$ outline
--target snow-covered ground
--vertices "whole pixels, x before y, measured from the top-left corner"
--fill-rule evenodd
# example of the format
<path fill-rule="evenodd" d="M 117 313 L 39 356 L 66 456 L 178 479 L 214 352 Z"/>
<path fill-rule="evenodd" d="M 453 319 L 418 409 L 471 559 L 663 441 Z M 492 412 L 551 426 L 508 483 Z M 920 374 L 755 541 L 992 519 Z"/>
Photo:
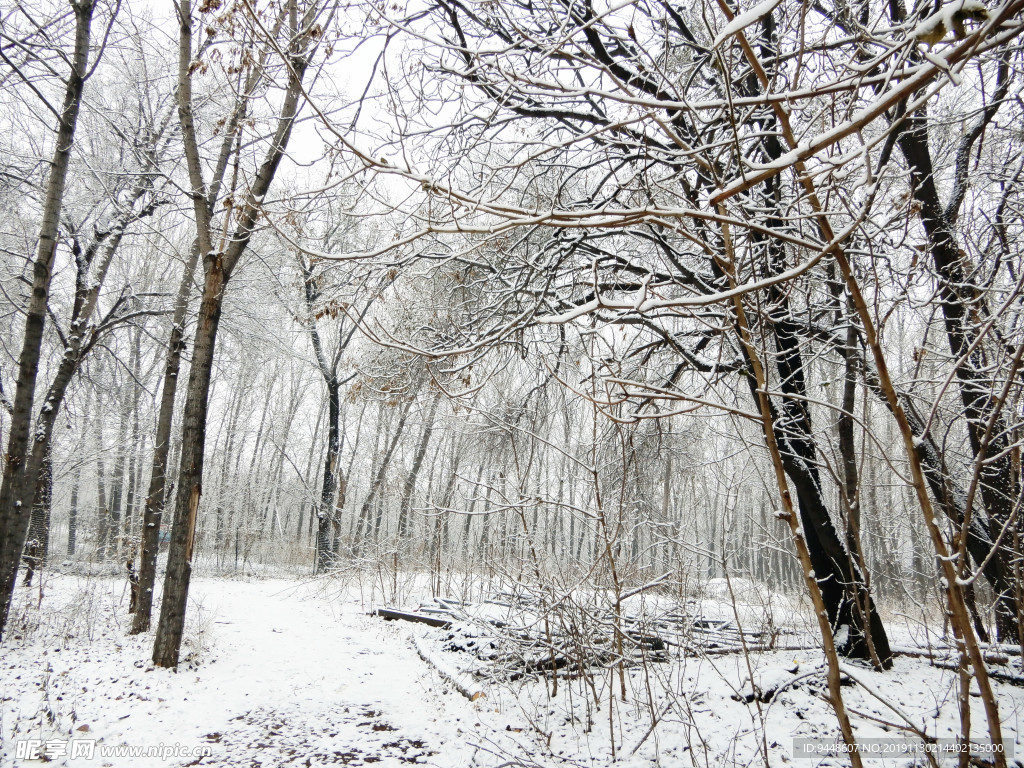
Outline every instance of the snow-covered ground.
<path fill-rule="evenodd" d="M 27 758 L 31 746 L 58 765 L 88 766 L 209 765 L 242 766 L 392 765 L 419 764 L 447 767 L 603 765 L 615 758 L 622 766 L 759 765 L 781 765 L 842 765 L 846 762 L 794 756 L 794 738 L 835 738 L 837 729 L 825 692 L 821 653 L 811 650 L 697 656 L 635 669 L 626 674 L 626 699 L 615 669 L 601 670 L 588 681 L 561 681 L 554 697 L 547 681 L 529 677 L 506 683 L 478 683 L 487 695 L 470 702 L 417 652 L 415 640 L 445 667 L 458 667 L 459 654 L 443 651 L 445 630 L 372 617 L 355 590 L 327 589 L 328 584 L 280 580 L 194 579 L 183 661 L 177 672 L 154 668 L 150 662 L 152 636 L 127 637 L 123 580 L 47 574 L 40 608 L 38 588 L 20 590 L 0 659 L 2 766 L 43 764 Z M 851 665 L 844 693 L 860 738 L 898 738 L 911 727 L 941 738 L 956 735 L 956 676 L 921 657 L 901 656 L 892 672 L 879 673 Z M 997 683 L 1005 736 L 1014 741 L 1024 709 L 1024 688 Z M 978 739 L 984 741 L 984 713 L 975 697 L 972 720 Z M 872 761 L 876 766 L 916 764 L 908 757 Z M 166 755 L 139 755 L 138 749 L 162 749 Z"/>

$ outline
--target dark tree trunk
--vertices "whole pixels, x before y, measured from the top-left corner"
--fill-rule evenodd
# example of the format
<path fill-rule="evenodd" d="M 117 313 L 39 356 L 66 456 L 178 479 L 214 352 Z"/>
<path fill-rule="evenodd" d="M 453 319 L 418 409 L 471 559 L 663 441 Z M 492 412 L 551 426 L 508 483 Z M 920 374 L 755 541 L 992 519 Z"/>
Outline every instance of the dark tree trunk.
<path fill-rule="evenodd" d="M 159 624 L 154 646 L 154 662 L 157 666 L 172 667 L 177 665 L 184 624 L 188 589 L 191 573 L 196 521 L 200 502 L 208 405 L 208 398 L 216 336 L 219 323 L 225 282 L 221 254 L 211 253 L 204 260 L 206 276 L 194 344 L 183 418 L 183 434 L 181 456 L 172 530 Z"/>
<path fill-rule="evenodd" d="M 844 372 L 842 401 L 837 426 L 841 464 L 842 489 L 846 513 L 846 536 L 848 549 L 861 565 L 865 566 L 861 545 L 860 487 L 853 412 L 856 405 L 856 397 L 858 378 L 857 331 L 852 314 L 844 318 L 837 317 L 837 321 L 847 324 L 846 345 L 842 352 L 844 360 Z"/>
<path fill-rule="evenodd" d="M 102 420 L 97 418 L 96 425 L 96 440 L 97 454 L 96 465 L 97 487 L 97 537 L 96 560 L 103 563 L 108 557 L 108 551 L 111 535 L 109 510 L 107 502 L 106 471 L 104 457 Z"/>
<path fill-rule="evenodd" d="M 179 115 L 193 196 L 197 235 L 204 266 L 204 282 L 183 417 L 181 458 L 175 502 L 173 524 L 160 618 L 154 645 L 154 663 L 164 668 L 177 665 L 183 631 L 203 474 L 205 436 L 213 357 L 225 290 L 233 270 L 246 249 L 261 211 L 261 205 L 271 185 L 287 146 L 299 102 L 302 80 L 309 63 L 307 50 L 314 27 L 310 18 L 303 19 L 300 27 L 295 0 L 287 3 L 292 39 L 288 49 L 289 79 L 279 119 L 267 153 L 244 197 L 235 210 L 237 225 L 223 252 L 214 249 L 209 205 L 205 194 L 201 161 L 194 123 L 191 86 L 192 34 L 191 2 L 180 0 L 179 11 L 180 28 L 178 93 Z"/>
<path fill-rule="evenodd" d="M 184 325 L 194 278 L 202 248 L 212 249 L 209 224 L 213 206 L 218 197 L 236 138 L 237 127 L 244 114 L 246 99 L 242 97 L 228 122 L 211 182 L 204 200 L 199 194 L 201 187 L 201 174 L 195 166 L 189 170 L 198 174 L 191 179 L 196 183 L 197 238 L 193 242 L 177 293 L 166 361 L 149 486 L 144 508 L 138 590 L 139 598 L 131 630 L 132 635 L 148 631 L 150 624 L 162 517 L 169 488 L 175 484 L 170 474 L 175 456 L 169 456 L 176 396 L 182 353 L 185 345 Z M 192 114 L 190 82 L 181 83 L 181 78 L 188 80 L 187 63 L 191 58 L 191 22 L 188 5 L 184 2 L 179 9 L 183 14 L 183 44 L 179 49 L 179 118 L 183 123 L 186 143 L 191 143 L 190 153 L 198 166 L 198 150 L 196 146 Z M 244 90 L 249 94 L 257 78 L 251 77 Z M 180 70 L 184 59 L 186 63 L 186 72 Z M 180 451 L 180 445 L 175 441 L 175 449 Z"/>
<path fill-rule="evenodd" d="M 87 1 L 72 4 L 75 17 L 75 44 L 55 141 L 55 148 L 46 187 L 38 245 L 34 261 L 30 296 L 27 309 L 23 342 L 18 364 L 18 372 L 0 492 L 0 638 L 6 625 L 17 577 L 17 572 L 29 525 L 32 499 L 37 476 L 27 473 L 26 461 L 28 457 L 33 405 L 37 378 L 65 184 L 87 69 L 94 4 Z"/>
<path fill-rule="evenodd" d="M 67 557 L 72 558 L 76 553 L 78 517 L 78 499 L 81 471 L 80 463 L 75 469 L 72 479 L 71 494 L 70 498 L 68 531 L 67 550 Z"/>
<path fill-rule="evenodd" d="M 321 573 L 331 568 L 334 559 L 331 544 L 331 539 L 334 495 L 337 488 L 338 461 L 340 453 L 340 398 L 337 378 L 333 375 L 325 382 L 328 393 L 328 433 L 327 448 L 324 463 L 320 501 L 317 513 L 316 565 L 315 572 Z"/>
<path fill-rule="evenodd" d="M 833 631 L 847 630 L 847 640 L 836 648 L 841 654 L 854 658 L 872 659 L 871 646 L 883 668 L 891 666 L 892 655 L 883 625 L 868 591 L 860 568 L 844 545 L 830 517 L 819 475 L 817 453 L 809 413 L 805 408 L 806 388 L 802 355 L 799 348 L 800 330 L 791 318 L 787 297 L 778 291 L 772 291 L 772 307 L 765 331 L 774 335 L 776 347 L 775 360 L 781 393 L 781 414 L 773 412 L 772 419 L 784 469 L 796 492 L 800 519 L 812 565 Z M 779 270 L 782 249 L 770 258 L 770 269 Z M 752 376 L 748 379 L 755 404 L 760 408 L 760 401 Z M 766 242 L 769 252 L 777 246 Z M 870 646 L 865 635 L 868 630 L 871 634 Z"/>
<path fill-rule="evenodd" d="M 102 334 L 105 323 L 90 324 L 110 264 L 119 247 L 126 228 L 132 221 L 152 213 L 156 206 L 151 204 L 136 214 L 134 204 L 152 187 L 152 176 L 144 173 L 133 189 L 130 204 L 108 231 L 96 237 L 83 251 L 76 238 L 72 248 L 76 264 L 76 287 L 67 342 L 55 375 L 48 389 L 44 404 L 37 416 L 26 479 L 35 478 L 34 498 L 46 493 L 43 485 L 52 481 L 45 476 L 42 467 L 51 450 L 51 441 L 56 420 L 70 384 L 83 362 Z M 107 316 L 108 322 L 116 316 L 121 302 L 118 302 Z M 98 264 L 94 264 L 95 258 L 105 242 Z M 138 360 L 138 337 L 134 357 Z M 44 536 L 50 537 L 48 529 Z"/>
<path fill-rule="evenodd" d="M 798 509 L 811 562 L 833 632 L 847 628 L 847 642 L 837 645 L 839 653 L 852 658 L 872 659 L 872 648 L 879 664 L 887 669 L 892 663 L 892 654 L 883 624 L 868 590 L 861 568 L 846 548 L 830 516 L 820 479 L 816 446 L 809 413 L 806 408 L 806 386 L 803 361 L 800 349 L 800 329 L 792 318 L 787 296 L 779 290 L 771 290 L 772 306 L 764 332 L 774 335 L 776 348 L 775 361 L 781 393 L 781 414 L 773 412 L 772 419 L 783 466 L 796 492 Z M 770 271 L 782 269 L 783 252 L 778 243 L 761 243 L 766 248 Z M 753 399 L 760 411 L 760 402 L 753 377 L 748 377 Z"/>
<path fill-rule="evenodd" d="M 801 347 L 802 331 L 791 308 L 788 291 L 776 285 L 768 289 L 769 307 L 762 330 L 775 340 L 775 366 L 779 379 L 781 414 L 772 414 L 775 434 L 784 468 L 796 491 L 799 513 L 811 562 L 828 615 L 829 624 L 836 634 L 846 628 L 846 642 L 837 642 L 837 652 L 848 657 L 870 660 L 884 668 L 892 667 L 892 655 L 886 632 L 867 585 L 867 578 L 857 557 L 858 550 L 848 550 L 832 521 L 819 474 L 817 450 L 808 404 L 805 369 Z M 763 250 L 764 270 L 769 275 L 780 275 L 786 268 L 786 250 L 782 242 L 756 234 L 753 241 Z M 775 118 L 768 118 L 763 151 L 770 162 L 784 155 Z M 771 178 L 764 183 L 762 205 L 777 212 L 781 207 L 778 178 Z M 770 218 L 768 226 L 784 229 L 786 223 L 780 218 Z M 760 408 L 760 400 L 751 380 L 753 398 Z M 770 20 L 768 16 L 764 38 L 770 38 Z M 845 487 L 843 492 L 852 492 L 856 501 L 856 487 Z M 845 386 L 854 386 L 849 369 Z M 853 362 L 848 340 L 846 351 Z M 850 424 L 848 437 L 852 440 L 852 428 Z"/>
<path fill-rule="evenodd" d="M 339 340 L 338 347 L 330 358 L 326 355 L 317 324 L 316 303 L 320 297 L 320 290 L 313 271 L 313 265 L 300 257 L 299 264 L 303 279 L 304 300 L 309 314 L 308 327 L 319 370 L 326 386 L 328 398 L 328 434 L 319 507 L 316 512 L 317 528 L 315 572 L 320 574 L 332 567 L 339 553 L 341 524 L 340 515 L 345 503 L 346 480 L 340 473 L 339 463 L 342 444 L 340 425 L 340 388 L 342 383 L 338 377 L 338 366 L 345 349 L 353 337 L 355 326 L 346 336 Z M 371 306 L 372 298 L 360 313 L 361 318 Z M 339 499 L 335 504 L 336 493 Z"/>
<path fill-rule="evenodd" d="M 838 644 L 839 653 L 853 658 L 872 659 L 872 649 L 878 661 L 885 669 L 892 665 L 892 654 L 884 627 L 868 590 L 860 565 L 846 548 L 830 516 L 819 475 L 817 454 L 809 412 L 805 408 L 806 388 L 802 356 L 799 349 L 799 330 L 792 321 L 783 297 L 776 296 L 776 305 L 780 309 L 771 319 L 777 347 L 776 363 L 782 392 L 781 417 L 773 419 L 783 465 L 796 490 L 799 512 L 811 561 L 828 614 L 829 622 L 835 632 L 847 627 L 847 642 Z"/>
<path fill-rule="evenodd" d="M 935 182 L 926 121 L 923 115 L 909 116 L 898 136 L 898 144 L 910 168 L 914 198 L 920 206 L 920 215 L 929 243 L 929 251 L 939 279 L 939 295 L 948 345 L 954 359 L 965 359 L 955 369 L 972 455 L 980 466 L 979 487 L 982 503 L 987 514 L 988 539 L 994 542 L 1005 527 L 1004 541 L 1013 542 L 1016 525 L 1014 510 L 1020 487 L 1019 479 L 1014 471 L 1009 443 L 1011 436 L 997 410 L 1001 406 L 994 399 L 992 383 L 985 372 L 988 366 L 984 344 L 978 344 L 976 328 L 990 316 L 984 301 L 973 281 L 973 270 L 964 262 L 952 227 L 956 212 L 943 208 Z M 997 593 L 996 626 L 999 640 L 1018 640 L 1018 607 L 1013 576 L 1014 554 L 1011 547 L 1003 545 L 996 551 L 984 573 Z M 987 444 L 984 439 L 989 422 L 995 420 Z"/>
<path fill-rule="evenodd" d="M 53 477 L 51 456 L 47 455 L 40 471 L 32 511 L 32 516 L 25 551 L 25 567 L 24 586 L 31 585 L 35 570 L 40 569 L 47 563 L 49 548 Z"/>
<path fill-rule="evenodd" d="M 150 627 L 162 515 L 164 508 L 167 463 L 182 352 L 184 348 L 184 322 L 198 257 L 198 247 L 194 245 L 187 263 L 178 289 L 166 360 L 153 454 L 150 481 L 144 506 L 141 539 L 141 552 L 138 576 L 138 601 L 129 634 L 137 634 L 148 631 Z"/>

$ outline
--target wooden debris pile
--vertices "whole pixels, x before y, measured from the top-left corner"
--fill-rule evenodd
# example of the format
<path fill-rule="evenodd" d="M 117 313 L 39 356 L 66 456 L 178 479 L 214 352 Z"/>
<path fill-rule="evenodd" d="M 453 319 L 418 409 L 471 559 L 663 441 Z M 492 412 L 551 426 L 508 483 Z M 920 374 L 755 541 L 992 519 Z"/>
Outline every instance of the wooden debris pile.
<path fill-rule="evenodd" d="M 444 651 L 464 653 L 473 659 L 471 671 L 485 678 L 515 679 L 537 674 L 577 675 L 588 669 L 622 663 L 628 666 L 667 661 L 673 656 L 726 653 L 775 647 L 779 633 L 738 628 L 733 620 L 702 617 L 695 611 L 697 604 L 656 612 L 633 612 L 622 606 L 616 612 L 614 603 L 602 605 L 595 600 L 583 604 L 565 599 L 548 605 L 533 596 L 505 594 L 480 602 L 467 602 L 439 597 L 412 610 L 380 608 L 375 613 L 384 619 L 410 621 L 447 630 L 441 635 Z"/>

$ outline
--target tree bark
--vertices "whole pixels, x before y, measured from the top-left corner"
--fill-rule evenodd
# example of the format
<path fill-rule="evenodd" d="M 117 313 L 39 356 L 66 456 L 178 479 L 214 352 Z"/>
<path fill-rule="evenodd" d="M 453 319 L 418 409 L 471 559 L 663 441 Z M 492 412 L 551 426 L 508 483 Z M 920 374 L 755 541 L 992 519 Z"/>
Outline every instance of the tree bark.
<path fill-rule="evenodd" d="M 29 525 L 35 476 L 27 473 L 26 459 L 28 455 L 33 404 L 45 323 L 65 185 L 87 70 L 94 2 L 71 3 L 75 18 L 75 43 L 56 138 L 55 147 L 46 189 L 37 250 L 33 265 L 33 274 L 13 405 L 2 479 L 0 483 L 0 639 L 6 626 L 17 577 L 17 572 Z"/>
<path fill-rule="evenodd" d="M 25 586 L 31 585 L 35 570 L 42 568 L 48 560 L 53 481 L 52 460 L 49 454 L 43 462 L 32 508 L 32 516 L 24 557 L 26 570 L 23 582 Z"/>
<path fill-rule="evenodd" d="M 161 523 L 164 506 L 167 462 L 182 352 L 184 348 L 184 323 L 199 253 L 197 247 L 193 246 L 177 292 L 165 366 L 149 484 L 143 512 L 139 574 L 138 601 L 129 634 L 138 634 L 149 630 L 151 618 Z"/>
<path fill-rule="evenodd" d="M 987 517 L 988 539 L 995 542 L 1003 528 L 1007 528 L 1006 541 L 1013 541 L 1016 523 L 1012 521 L 1020 484 L 1011 462 L 1010 434 L 998 412 L 991 385 L 984 372 L 990 363 L 985 360 L 984 344 L 977 344 L 975 328 L 990 316 L 983 299 L 973 283 L 956 240 L 950 211 L 942 206 L 934 178 L 934 170 L 928 143 L 927 125 L 921 115 L 908 117 L 896 140 L 909 165 L 914 197 L 919 205 L 922 224 L 928 237 L 929 251 L 939 279 L 939 295 L 948 345 L 954 360 L 965 359 L 955 369 L 972 455 L 980 466 L 979 491 Z M 984 573 L 997 594 L 996 627 L 999 640 L 1018 640 L 1019 608 L 1013 582 L 1013 563 L 1015 556 L 1010 546 L 1003 545 L 995 553 Z M 982 449 L 988 423 L 994 419 L 991 438 Z"/>
<path fill-rule="evenodd" d="M 847 642 L 839 646 L 838 651 L 847 657 L 871 659 L 873 647 L 879 664 L 887 669 L 892 663 L 892 656 L 884 626 L 868 590 L 860 565 L 846 548 L 830 516 L 819 473 L 817 451 L 809 412 L 806 407 L 807 397 L 804 364 L 800 348 L 801 330 L 792 318 L 787 293 L 774 286 L 769 292 L 773 309 L 766 320 L 766 330 L 774 337 L 776 349 L 775 362 L 782 394 L 779 414 L 761 415 L 772 420 L 783 466 L 796 491 L 797 505 L 810 559 L 828 615 L 829 625 L 837 632 L 844 626 L 848 628 Z M 769 271 L 777 272 L 783 269 L 784 251 L 779 243 L 765 242 Z M 760 408 L 762 401 L 752 379 L 748 379 L 755 404 Z M 762 399 L 774 408 L 770 397 Z M 782 150 L 769 149 L 769 156 Z"/>
<path fill-rule="evenodd" d="M 35 487 L 34 496 L 43 495 L 45 483 L 50 482 L 41 469 L 50 453 L 53 430 L 69 386 L 84 361 L 104 332 L 117 320 L 124 302 L 119 300 L 105 317 L 97 322 L 92 322 L 99 296 L 113 258 L 119 247 L 126 229 L 131 222 L 151 214 L 157 206 L 152 202 L 136 213 L 134 206 L 152 186 L 152 174 L 144 172 L 136 182 L 126 209 L 108 230 L 96 236 L 83 251 L 76 237 L 72 247 L 76 268 L 76 286 L 65 350 L 36 419 L 35 434 L 26 473 L 26 483 L 34 478 Z M 153 135 L 154 146 L 163 134 L 162 128 Z M 95 265 L 95 258 L 102 246 L 102 254 Z"/>
<path fill-rule="evenodd" d="M 111 536 L 109 510 L 107 501 L 106 470 L 104 458 L 103 437 L 103 422 L 97 415 L 96 426 L 96 447 L 97 451 L 96 464 L 97 488 L 97 535 L 96 560 L 102 562 L 106 560 Z M 97 396 L 97 405 L 100 400 Z"/>
<path fill-rule="evenodd" d="M 870 660 L 884 668 L 892 666 L 892 655 L 886 632 L 867 585 L 867 577 L 854 551 L 846 547 L 831 519 L 819 473 L 816 443 L 807 402 L 806 376 L 801 347 L 802 330 L 791 311 L 788 291 L 777 284 L 767 289 L 770 300 L 765 332 L 775 337 L 775 365 L 779 378 L 781 419 L 774 413 L 762 413 L 762 418 L 771 420 L 782 463 L 796 491 L 801 524 L 805 533 L 807 549 L 833 632 L 848 627 L 847 642 L 839 644 L 838 652 L 849 657 Z M 755 234 L 754 243 L 762 245 L 766 274 L 778 275 L 786 268 L 786 250 L 780 241 Z M 777 115 L 765 120 L 767 132 L 764 142 L 764 154 L 769 161 L 777 161 L 785 152 L 780 135 L 786 135 L 788 124 Z M 777 177 L 764 181 L 762 205 L 780 214 L 768 218 L 768 226 L 783 231 L 785 224 L 781 212 L 781 191 Z M 770 15 L 765 18 L 764 47 L 770 50 L 773 20 Z M 772 400 L 752 390 L 753 397 L 759 408 L 765 403 L 772 407 Z M 748 58 L 754 55 L 749 46 L 745 49 Z M 819 219 L 819 228 L 826 225 Z"/>
<path fill-rule="evenodd" d="M 177 666 L 183 630 L 194 548 L 196 522 L 202 489 L 204 447 L 212 364 L 225 289 L 233 270 L 247 247 L 261 210 L 261 206 L 274 178 L 288 143 L 302 90 L 301 82 L 309 63 L 308 51 L 313 25 L 303 22 L 301 29 L 295 0 L 287 4 L 292 38 L 288 50 L 288 84 L 275 132 L 265 158 L 236 213 L 237 223 L 232 237 L 224 243 L 223 252 L 214 248 L 210 211 L 204 191 L 203 173 L 192 111 L 191 71 L 192 49 L 191 1 L 179 0 L 180 35 L 179 52 L 179 114 L 196 218 L 196 230 L 204 267 L 204 283 L 183 418 L 181 460 L 175 501 L 174 518 L 160 618 L 154 645 L 154 664 L 163 667 Z"/>
<path fill-rule="evenodd" d="M 315 277 L 313 262 L 308 263 L 300 255 L 299 265 L 303 280 L 303 292 L 306 309 L 309 314 L 308 327 L 318 367 L 327 389 L 328 419 L 328 435 L 319 507 L 317 511 L 317 528 L 315 574 L 329 570 L 337 559 L 340 543 L 340 513 L 343 507 L 346 481 L 338 466 L 342 444 L 340 425 L 340 388 L 342 383 L 338 377 L 338 367 L 341 357 L 354 335 L 355 327 L 344 337 L 339 340 L 338 346 L 331 357 L 327 356 L 318 327 L 315 306 L 321 294 Z M 372 303 L 372 298 L 360 313 L 360 317 L 364 316 Z M 339 499 L 335 504 L 336 493 Z"/>
<path fill-rule="evenodd" d="M 325 383 L 328 395 L 328 433 L 327 448 L 324 463 L 320 503 L 317 512 L 316 564 L 314 573 L 323 573 L 332 567 L 334 560 L 331 539 L 334 495 L 337 489 L 338 462 L 340 455 L 340 434 L 339 430 L 340 412 L 340 402 L 339 387 L 336 375 L 332 372 L 325 374 Z"/>
<path fill-rule="evenodd" d="M 212 209 L 219 194 L 234 146 L 237 154 L 237 129 L 258 78 L 250 75 L 227 125 L 209 189 L 205 197 L 205 215 L 197 214 L 197 230 L 203 225 L 206 236 L 193 241 L 176 296 L 163 380 L 163 385 L 148 492 L 144 505 L 139 575 L 139 599 L 130 634 L 146 632 L 150 627 L 161 523 L 166 500 L 170 467 L 174 464 L 169 454 L 181 358 L 185 346 L 184 327 L 194 278 L 203 244 L 210 248 L 209 225 L 212 218 Z M 191 154 L 199 158 L 192 115 L 190 82 L 186 83 L 187 93 L 181 93 L 181 58 L 183 51 L 179 47 L 179 120 L 184 121 L 183 132 Z M 196 166 L 189 166 L 193 181 L 200 182 L 195 188 L 196 196 L 202 188 L 201 174 Z M 189 30 L 189 39 L 187 57 L 191 57 L 191 34 Z M 196 197 L 194 201 L 198 210 L 200 199 Z M 186 9 L 184 2 L 180 9 Z"/>
<path fill-rule="evenodd" d="M 154 662 L 157 666 L 172 667 L 177 665 L 184 624 L 187 593 L 191 572 L 196 520 L 200 500 L 209 391 L 216 334 L 220 319 L 222 296 L 225 283 L 221 255 L 211 253 L 205 260 L 206 276 L 194 345 L 183 419 L 182 451 L 172 531 L 160 618 L 154 649 Z"/>
<path fill-rule="evenodd" d="M 78 513 L 78 499 L 81 470 L 81 464 L 76 466 L 72 479 L 71 493 L 69 509 L 68 537 L 66 551 L 68 559 L 76 555 L 77 537 Z"/>

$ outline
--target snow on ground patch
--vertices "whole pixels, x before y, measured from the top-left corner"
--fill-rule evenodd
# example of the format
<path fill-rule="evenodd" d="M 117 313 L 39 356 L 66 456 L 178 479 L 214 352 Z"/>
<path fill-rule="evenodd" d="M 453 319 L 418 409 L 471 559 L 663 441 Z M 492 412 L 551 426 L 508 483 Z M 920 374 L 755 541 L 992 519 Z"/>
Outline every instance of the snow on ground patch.
<path fill-rule="evenodd" d="M 15 756 L 19 739 L 91 741 L 98 752 L 93 758 L 54 755 L 52 765 L 89 766 L 367 766 L 431 765 L 440 768 L 492 767 L 512 763 L 528 766 L 764 765 L 791 765 L 794 738 L 836 739 L 837 729 L 827 696 L 822 655 L 818 650 L 776 650 L 747 655 L 732 652 L 684 653 L 623 671 L 612 662 L 559 680 L 556 694 L 550 676 L 527 674 L 511 681 L 492 675 L 478 678 L 485 697 L 472 702 L 458 693 L 415 651 L 414 637 L 456 668 L 467 653 L 454 651 L 446 630 L 370 617 L 356 596 L 327 596 L 320 586 L 273 579 L 249 582 L 195 579 L 187 629 L 189 660 L 175 672 L 151 666 L 152 636 L 127 637 L 123 580 L 48 575 L 41 609 L 35 607 L 39 594 L 19 588 L 14 624 L 0 656 L 0 731 L 3 767 L 42 765 Z M 940 738 L 956 735 L 956 672 L 931 666 L 927 658 L 900 656 L 892 672 L 880 673 L 849 663 L 844 695 L 860 737 L 900 738 L 910 727 Z M 1005 735 L 1013 740 L 1024 706 L 1023 688 L 996 682 Z M 131 754 L 131 750 L 160 746 L 189 749 L 168 758 Z M 972 697 L 974 736 L 984 738 L 984 717 L 978 697 Z M 873 761 L 878 768 L 913 764 L 905 759 Z M 1008 660 L 1004 670 L 1019 675 L 1019 659 Z M 712 587 L 704 603 L 721 600 Z M 842 763 L 810 761 L 807 766 Z"/>
<path fill-rule="evenodd" d="M 315 586 L 280 580 L 248 581 L 193 579 L 186 633 L 192 658 L 175 672 L 151 666 L 152 635 L 128 638 L 122 580 L 48 576 L 41 610 L 28 605 L 30 594 L 19 587 L 17 612 L 24 627 L 5 641 L 0 669 L 1 766 L 42 765 L 15 757 L 19 739 L 93 741 L 96 751 L 113 751 L 102 759 L 57 755 L 50 764 L 77 766 L 219 765 L 262 766 L 357 764 L 405 765 L 425 761 L 438 766 L 497 765 L 502 754 L 525 754 L 533 749 L 533 734 L 504 728 L 510 724 L 501 713 L 489 712 L 457 695 L 418 657 L 407 633 L 367 616 L 358 601 L 326 600 Z M 176 746 L 191 749 L 209 746 L 212 755 L 165 758 L 129 754 L 130 749 Z"/>

